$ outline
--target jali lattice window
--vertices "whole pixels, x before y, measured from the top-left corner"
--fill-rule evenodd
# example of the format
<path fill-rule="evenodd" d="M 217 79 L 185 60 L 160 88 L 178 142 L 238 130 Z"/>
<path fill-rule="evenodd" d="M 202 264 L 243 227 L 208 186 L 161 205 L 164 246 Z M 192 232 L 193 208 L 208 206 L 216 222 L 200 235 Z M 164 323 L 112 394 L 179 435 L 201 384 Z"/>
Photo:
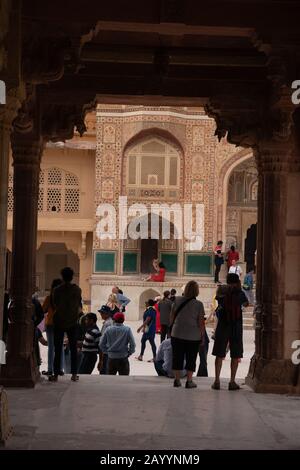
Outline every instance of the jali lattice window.
<path fill-rule="evenodd" d="M 39 183 L 39 191 L 38 208 L 39 212 L 48 213 L 70 213 L 70 214 L 79 212 L 79 182 L 77 176 L 62 169 L 59 168 L 41 169 Z M 8 210 L 13 211 L 13 176 L 11 173 L 9 176 L 8 201 Z"/>

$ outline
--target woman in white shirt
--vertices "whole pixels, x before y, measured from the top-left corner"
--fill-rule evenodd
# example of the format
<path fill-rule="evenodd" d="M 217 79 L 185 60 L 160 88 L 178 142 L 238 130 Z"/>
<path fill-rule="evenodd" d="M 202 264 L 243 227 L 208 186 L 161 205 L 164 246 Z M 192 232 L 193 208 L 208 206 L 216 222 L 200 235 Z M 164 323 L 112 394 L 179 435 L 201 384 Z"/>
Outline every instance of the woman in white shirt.
<path fill-rule="evenodd" d="M 232 264 L 230 268 L 229 269 L 228 273 L 232 273 L 237 274 L 241 279 L 242 271 L 242 270 L 240 266 L 238 265 L 237 264 L 236 260 L 232 260 Z"/>

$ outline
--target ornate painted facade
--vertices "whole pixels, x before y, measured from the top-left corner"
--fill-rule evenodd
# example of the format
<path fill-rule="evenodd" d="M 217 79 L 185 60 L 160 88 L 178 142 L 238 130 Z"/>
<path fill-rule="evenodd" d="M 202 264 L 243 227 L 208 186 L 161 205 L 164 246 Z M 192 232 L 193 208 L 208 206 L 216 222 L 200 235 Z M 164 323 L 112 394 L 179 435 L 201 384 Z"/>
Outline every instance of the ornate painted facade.
<path fill-rule="evenodd" d="M 244 247 L 247 231 L 256 221 L 256 200 L 257 176 L 254 160 L 251 153 L 231 145 L 224 138 L 219 142 L 215 134 L 215 121 L 206 116 L 202 108 L 99 105 L 96 112 L 86 117 L 87 133 L 83 139 L 77 135 L 70 141 L 50 145 L 46 148 L 40 171 L 38 234 L 37 271 L 36 285 L 42 296 L 49 290 L 51 279 L 59 274 L 60 264 L 71 264 L 75 271 L 76 280 L 82 286 L 84 301 L 94 310 L 105 301 L 113 284 L 118 284 L 134 299 L 128 311 L 132 318 L 136 318 L 145 298 L 153 294 L 150 288 L 158 295 L 165 289 L 177 286 L 180 290 L 189 278 L 196 277 L 201 284 L 202 296 L 208 308 L 215 288 L 212 282 L 213 264 L 213 249 L 217 239 L 225 239 L 227 249 L 232 242 L 241 252 L 241 261 L 244 261 Z M 99 239 L 96 229 L 100 218 L 96 216 L 97 207 L 104 203 L 112 204 L 118 210 L 119 196 L 127 196 L 128 207 L 137 203 L 144 203 L 148 209 L 153 204 L 202 204 L 204 209 L 204 237 L 202 249 L 184 240 L 177 240 L 174 234 L 177 225 L 171 224 L 170 238 L 159 238 L 157 248 L 158 257 L 166 263 L 167 271 L 166 283 L 160 285 L 141 281 L 146 272 L 151 270 L 151 257 L 145 258 L 145 249 L 140 240 L 120 239 L 118 219 L 116 239 Z M 8 197 L 8 249 L 12 246 L 11 236 L 13 201 L 13 170 L 11 165 L 9 176 Z M 128 216 L 129 223 L 133 216 Z"/>
<path fill-rule="evenodd" d="M 165 264 L 167 268 L 166 282 L 162 284 L 141 281 L 144 271 L 144 249 L 140 240 L 120 239 L 118 222 L 116 227 L 117 239 L 98 239 L 96 228 L 102 217 L 96 217 L 93 238 L 93 273 L 91 279 L 93 309 L 107 297 L 112 284 L 119 284 L 134 301 L 128 309 L 132 318 L 136 318 L 143 305 L 142 299 L 146 298 L 146 292 L 154 289 L 158 296 L 164 289 L 176 286 L 181 288 L 191 277 L 199 279 L 202 289 L 202 296 L 208 308 L 215 288 L 212 282 L 213 262 L 213 249 L 217 239 L 224 238 L 227 247 L 233 242 L 244 256 L 244 233 L 239 230 L 237 216 L 235 226 L 230 222 L 231 212 L 236 213 L 236 209 L 227 204 L 228 183 L 233 169 L 241 162 L 254 162 L 251 152 L 246 151 L 229 144 L 224 137 L 220 142 L 215 135 L 215 121 L 207 116 L 202 108 L 98 105 L 97 112 L 97 125 L 95 203 L 95 209 L 102 204 L 113 204 L 118 211 L 119 196 L 127 196 L 128 208 L 133 204 L 144 203 L 150 210 L 150 206 L 160 203 L 175 204 L 204 204 L 204 238 L 201 250 L 183 240 L 177 240 L 171 237 L 167 240 L 160 238 L 157 249 L 158 256 Z M 238 209 L 240 219 L 248 209 L 249 204 L 245 202 Z M 254 220 L 256 216 L 255 203 L 251 205 Z M 148 270 L 151 271 L 151 256 L 148 260 Z M 231 229 L 227 238 L 227 225 Z"/>

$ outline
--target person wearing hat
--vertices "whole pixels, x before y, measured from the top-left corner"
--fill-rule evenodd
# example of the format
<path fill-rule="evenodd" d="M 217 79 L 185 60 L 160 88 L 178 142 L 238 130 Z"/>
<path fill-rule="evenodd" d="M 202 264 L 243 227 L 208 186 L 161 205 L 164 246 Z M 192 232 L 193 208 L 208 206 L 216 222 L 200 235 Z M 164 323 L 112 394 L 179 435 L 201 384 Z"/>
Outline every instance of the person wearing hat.
<path fill-rule="evenodd" d="M 101 330 L 101 337 L 103 336 L 105 332 L 108 327 L 113 325 L 114 323 L 111 314 L 111 310 L 109 306 L 107 305 L 102 305 L 100 309 L 98 311 L 100 314 L 103 321 L 103 324 Z M 100 374 L 103 375 L 107 374 L 108 356 L 100 350 L 98 368 Z"/>
<path fill-rule="evenodd" d="M 129 360 L 128 361 L 129 356 L 135 352 L 135 341 L 130 327 L 124 325 L 125 315 L 120 312 L 113 315 L 114 325 L 106 328 L 104 334 L 100 339 L 100 349 L 103 353 L 108 355 L 108 375 L 115 375 L 119 372 L 119 375 L 129 375 L 130 371 Z"/>

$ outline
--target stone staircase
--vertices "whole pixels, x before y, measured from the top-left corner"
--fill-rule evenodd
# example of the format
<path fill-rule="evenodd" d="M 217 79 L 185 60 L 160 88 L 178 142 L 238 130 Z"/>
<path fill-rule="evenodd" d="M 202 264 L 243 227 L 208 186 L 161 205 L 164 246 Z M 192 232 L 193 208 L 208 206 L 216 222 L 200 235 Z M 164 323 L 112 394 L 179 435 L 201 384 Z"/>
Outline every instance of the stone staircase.
<path fill-rule="evenodd" d="M 249 330 L 254 329 L 254 319 L 253 314 L 254 306 L 249 306 L 244 309 L 243 310 L 243 327 L 245 330 Z"/>

